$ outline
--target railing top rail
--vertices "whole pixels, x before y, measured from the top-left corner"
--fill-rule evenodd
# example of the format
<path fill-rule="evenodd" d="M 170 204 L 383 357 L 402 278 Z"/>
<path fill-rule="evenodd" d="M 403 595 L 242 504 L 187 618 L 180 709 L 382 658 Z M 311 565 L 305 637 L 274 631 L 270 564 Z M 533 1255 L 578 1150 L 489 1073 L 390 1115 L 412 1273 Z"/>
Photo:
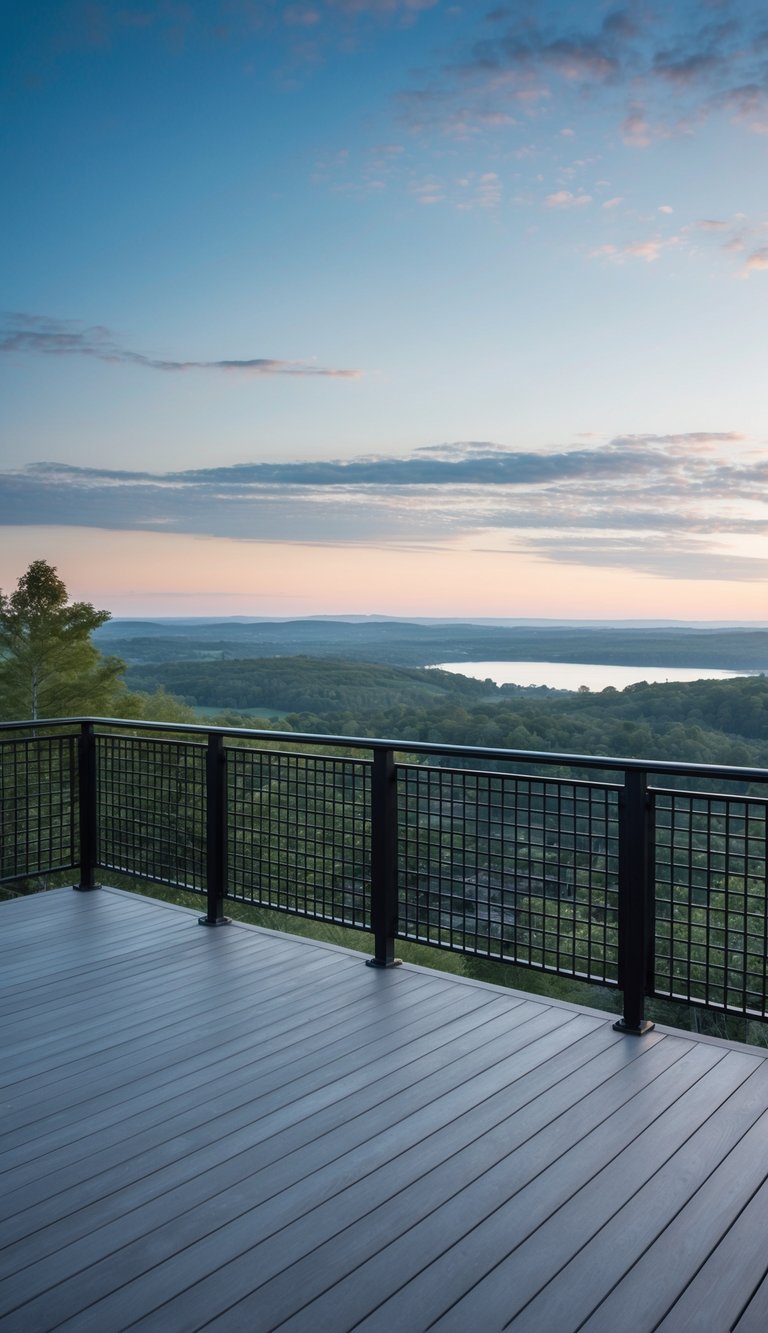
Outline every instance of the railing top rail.
<path fill-rule="evenodd" d="M 0 722 L 0 732 L 84 725 L 181 734 L 218 735 L 230 738 L 364 750 L 388 749 L 399 753 L 438 755 L 459 759 L 465 758 L 503 760 L 509 762 L 621 772 L 640 771 L 644 773 L 768 783 L 768 768 L 689 763 L 649 758 L 634 758 L 481 747 L 401 739 L 350 737 L 346 736 L 211 726 L 193 723 L 168 723 L 114 718 L 78 717 Z"/>

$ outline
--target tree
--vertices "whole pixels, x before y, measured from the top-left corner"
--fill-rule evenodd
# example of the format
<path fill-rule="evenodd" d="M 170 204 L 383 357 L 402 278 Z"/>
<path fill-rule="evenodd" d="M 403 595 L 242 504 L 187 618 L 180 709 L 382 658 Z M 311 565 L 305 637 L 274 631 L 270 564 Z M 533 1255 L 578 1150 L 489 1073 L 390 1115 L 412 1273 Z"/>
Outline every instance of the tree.
<path fill-rule="evenodd" d="M 67 591 L 55 568 L 43 560 L 33 561 L 10 596 L 0 592 L 0 716 L 10 721 L 93 713 L 108 715 L 124 689 L 118 678 L 125 667 L 121 659 L 104 657 L 91 642 L 91 634 L 111 617 L 109 613 L 84 602 L 69 602 Z"/>

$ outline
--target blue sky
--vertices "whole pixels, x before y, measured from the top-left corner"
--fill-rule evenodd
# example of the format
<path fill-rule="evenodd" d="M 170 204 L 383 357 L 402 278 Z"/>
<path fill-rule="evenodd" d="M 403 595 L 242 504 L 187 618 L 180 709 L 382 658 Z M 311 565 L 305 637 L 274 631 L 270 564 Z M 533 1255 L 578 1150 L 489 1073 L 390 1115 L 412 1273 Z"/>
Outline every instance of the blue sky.
<path fill-rule="evenodd" d="M 47 0 L 6 3 L 0 21 L 4 204 L 0 336 L 0 587 L 9 588 L 32 558 L 51 559 L 73 592 L 123 615 L 347 612 L 766 619 L 768 438 L 765 371 L 768 277 L 768 18 L 759 4 L 714 0 L 688 4 L 447 4 L 437 0 L 323 0 L 284 4 L 248 0 Z"/>

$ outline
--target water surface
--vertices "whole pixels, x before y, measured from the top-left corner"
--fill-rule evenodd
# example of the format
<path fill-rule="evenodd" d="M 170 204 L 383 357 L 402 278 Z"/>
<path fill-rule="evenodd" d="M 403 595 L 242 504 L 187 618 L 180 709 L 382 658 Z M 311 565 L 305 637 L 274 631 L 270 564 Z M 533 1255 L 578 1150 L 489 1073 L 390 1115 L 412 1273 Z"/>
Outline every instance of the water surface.
<path fill-rule="evenodd" d="M 489 678 L 499 685 L 511 683 L 523 686 L 542 685 L 564 690 L 578 690 L 582 685 L 595 692 L 610 686 L 620 690 L 631 684 L 644 681 L 650 684 L 669 682 L 688 682 L 701 679 L 730 679 L 744 676 L 751 673 L 705 668 L 678 668 L 663 666 L 628 666 L 530 661 L 477 661 L 473 662 L 447 662 L 434 665 L 439 669 L 483 680 Z"/>

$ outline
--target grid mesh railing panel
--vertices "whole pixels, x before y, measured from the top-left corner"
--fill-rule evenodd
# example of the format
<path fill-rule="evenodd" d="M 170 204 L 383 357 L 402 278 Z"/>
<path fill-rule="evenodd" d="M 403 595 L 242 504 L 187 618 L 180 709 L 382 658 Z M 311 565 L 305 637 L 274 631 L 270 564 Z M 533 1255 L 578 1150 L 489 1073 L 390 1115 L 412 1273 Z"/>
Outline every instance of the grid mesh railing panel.
<path fill-rule="evenodd" d="M 370 862 L 370 761 L 325 755 L 319 756 L 233 748 L 227 750 L 228 824 L 228 897 L 271 908 L 366 929 L 370 926 L 371 867 Z"/>
<path fill-rule="evenodd" d="M 80 868 L 81 887 L 91 887 L 94 868 L 206 894 L 209 920 L 220 914 L 224 898 L 368 930 L 375 921 L 376 958 L 386 958 L 393 936 L 608 985 L 619 984 L 619 838 L 627 839 L 622 865 L 622 973 L 632 1015 L 643 993 L 747 1017 L 768 1018 L 768 797 L 744 793 L 768 788 L 766 771 L 501 752 L 325 737 L 276 737 L 211 729 L 124 729 L 112 720 L 68 719 L 0 727 L 0 882 L 31 880 Z M 646 770 L 672 784 L 645 788 Z"/>
<path fill-rule="evenodd" d="M 655 963 L 654 993 L 660 997 L 683 1000 L 750 1016 L 767 1016 L 768 946 L 768 803 L 765 799 L 659 790 L 653 792 L 655 821 Z"/>
<path fill-rule="evenodd" d="M 39 737 L 1 741 L 0 746 L 0 882 L 36 877 L 75 868 L 79 861 L 79 816 L 77 750 L 77 736 L 46 735 Z"/>
<path fill-rule="evenodd" d="M 400 936 L 488 957 L 614 985 L 617 980 L 618 858 L 618 789 L 604 784 L 404 765 L 398 767 L 400 798 L 399 814 Z"/>
<path fill-rule="evenodd" d="M 111 735 L 96 736 L 98 773 L 97 794 L 97 867 L 192 891 L 206 892 L 206 748 L 186 742 Z"/>

